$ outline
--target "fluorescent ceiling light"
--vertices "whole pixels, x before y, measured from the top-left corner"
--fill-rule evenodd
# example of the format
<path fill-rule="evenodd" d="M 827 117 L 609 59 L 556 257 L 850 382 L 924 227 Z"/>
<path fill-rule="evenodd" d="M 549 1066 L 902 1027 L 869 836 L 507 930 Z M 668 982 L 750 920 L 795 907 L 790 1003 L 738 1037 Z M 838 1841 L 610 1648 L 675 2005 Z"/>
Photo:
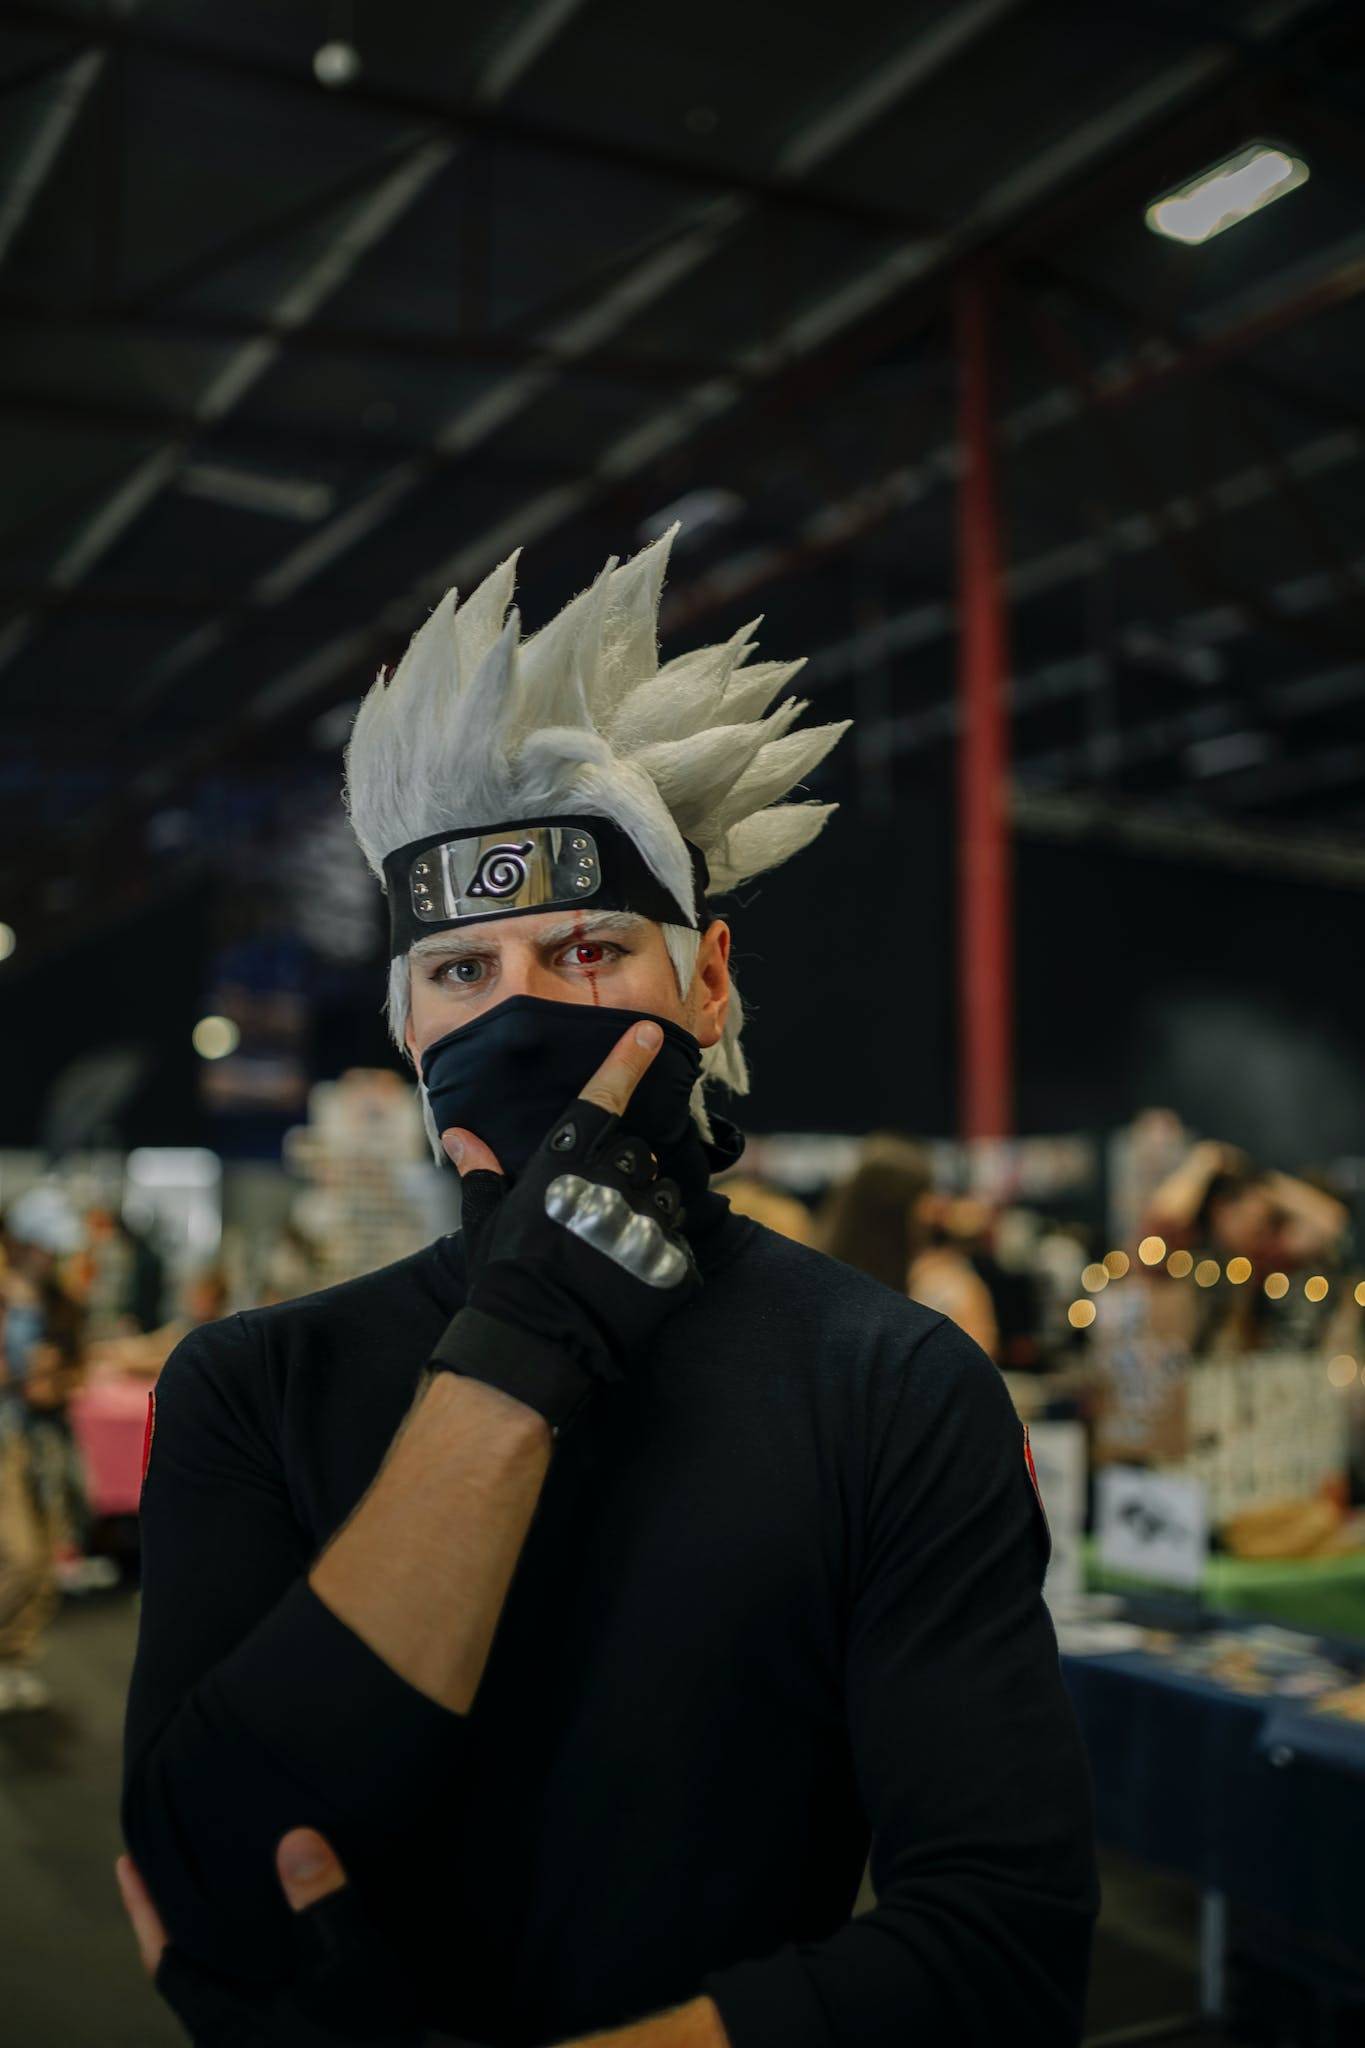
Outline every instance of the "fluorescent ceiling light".
<path fill-rule="evenodd" d="M 706 529 L 727 524 L 739 516 L 745 508 L 745 501 L 731 490 L 723 488 L 695 488 L 640 523 L 639 537 L 647 543 L 657 539 L 676 521 L 682 522 L 682 529 L 675 544 L 675 552 L 686 548 Z"/>
<path fill-rule="evenodd" d="M 1309 174 L 1307 164 L 1281 147 L 1259 141 L 1212 166 L 1154 202 L 1146 209 L 1145 222 L 1154 232 L 1193 246 L 1204 242 L 1305 182 Z"/>
<path fill-rule="evenodd" d="M 304 478 L 276 475 L 226 463 L 194 462 L 187 464 L 179 477 L 179 487 L 184 493 L 237 509 L 307 523 L 318 521 L 331 510 L 336 496 L 329 485 Z"/>
<path fill-rule="evenodd" d="M 1185 768 L 1192 776 L 1205 777 L 1235 772 L 1261 763 L 1270 757 L 1273 751 L 1272 741 L 1268 735 L 1250 730 L 1212 737 L 1188 747 L 1184 755 Z"/>

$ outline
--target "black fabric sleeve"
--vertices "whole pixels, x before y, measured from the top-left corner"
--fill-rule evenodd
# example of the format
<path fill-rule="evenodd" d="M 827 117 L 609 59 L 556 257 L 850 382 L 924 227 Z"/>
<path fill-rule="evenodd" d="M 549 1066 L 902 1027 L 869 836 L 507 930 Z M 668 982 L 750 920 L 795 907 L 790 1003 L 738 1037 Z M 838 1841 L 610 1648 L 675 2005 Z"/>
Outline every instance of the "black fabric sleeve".
<path fill-rule="evenodd" d="M 1080 2040 L 1098 1893 L 1090 1772 L 1061 1674 L 1054 1629 L 1040 1593 L 1051 1542 L 1025 1463 L 1023 1431 L 1001 1376 L 982 1349 L 946 1320 L 925 1335 L 910 1357 L 869 1476 L 863 1551 L 846 1650 L 846 1702 L 853 1758 L 873 1841 L 870 1871 L 877 1905 L 819 1942 L 799 1944 L 716 1971 L 700 1987 L 716 2001 L 733 2048 L 905 2048 L 906 2042 L 951 2043 L 953 2048 L 1070 2048 Z"/>
<path fill-rule="evenodd" d="M 142 1591 L 138 1641 L 126 1712 L 121 1820 L 124 1836 L 173 1940 L 190 1956 L 246 1983 L 276 1984 L 291 1966 L 290 1914 L 275 1872 L 275 1846 L 296 1825 L 318 1827 L 351 1871 L 390 1855 L 459 1754 L 463 1721 L 405 1682 L 316 1596 L 306 1580 L 312 1550 L 291 1509 L 255 1338 L 241 1317 L 234 1317 L 183 1339 L 161 1373 L 141 1506 Z"/>

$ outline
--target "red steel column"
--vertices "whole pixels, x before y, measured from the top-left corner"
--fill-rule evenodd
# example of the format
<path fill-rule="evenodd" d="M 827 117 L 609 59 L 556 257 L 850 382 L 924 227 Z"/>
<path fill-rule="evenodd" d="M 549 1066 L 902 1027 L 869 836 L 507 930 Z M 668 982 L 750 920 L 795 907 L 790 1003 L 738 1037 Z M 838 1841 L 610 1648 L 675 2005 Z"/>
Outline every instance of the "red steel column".
<path fill-rule="evenodd" d="M 955 320 L 959 381 L 959 446 L 962 462 L 957 499 L 958 695 L 958 870 L 957 877 L 961 1135 L 967 1138 L 1009 1136 L 1013 1127 L 1013 929 L 1007 706 L 1008 645 L 991 381 L 991 285 L 987 274 L 969 271 L 956 286 Z"/>

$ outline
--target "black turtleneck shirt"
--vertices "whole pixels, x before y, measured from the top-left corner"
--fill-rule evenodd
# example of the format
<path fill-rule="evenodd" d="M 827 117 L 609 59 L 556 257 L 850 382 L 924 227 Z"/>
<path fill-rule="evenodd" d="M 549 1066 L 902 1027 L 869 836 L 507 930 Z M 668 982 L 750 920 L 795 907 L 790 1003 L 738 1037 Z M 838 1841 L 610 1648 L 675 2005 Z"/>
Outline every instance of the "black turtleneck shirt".
<path fill-rule="evenodd" d="M 623 1385 L 603 1388 L 556 1445 L 476 1698 L 467 1716 L 447 1712 L 401 1678 L 313 1594 L 306 1570 L 366 1490 L 412 1400 L 430 1350 L 465 1296 L 459 1234 L 363 1278 L 197 1329 L 176 1348 L 160 1378 L 142 1501 L 143 1606 L 125 1730 L 124 1835 L 176 1942 L 218 1970 L 263 1983 L 284 1969 L 290 1918 L 274 1873 L 274 1845 L 292 1826 L 314 1825 L 334 1843 L 366 1908 L 408 1960 L 432 2025 L 499 2048 L 530 2048 L 630 2022 L 709 1993 L 735 2048 L 978 2048 L 1079 2042 L 1097 1895 L 1088 1771 L 1040 1591 L 1049 1545 L 1015 1413 L 997 1368 L 956 1326 L 850 1267 L 741 1218 L 711 1189 L 699 1143 L 691 1173 L 675 1158 L 704 1288 L 669 1321 Z M 875 1908 L 851 1919 L 870 1845 Z"/>

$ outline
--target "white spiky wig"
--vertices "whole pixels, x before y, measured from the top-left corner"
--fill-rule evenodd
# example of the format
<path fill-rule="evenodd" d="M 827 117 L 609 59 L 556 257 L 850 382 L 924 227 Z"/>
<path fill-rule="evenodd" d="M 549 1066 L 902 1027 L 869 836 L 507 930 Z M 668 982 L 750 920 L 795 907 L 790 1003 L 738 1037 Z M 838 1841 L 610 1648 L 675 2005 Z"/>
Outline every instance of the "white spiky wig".
<path fill-rule="evenodd" d="M 676 525 L 626 564 L 611 557 L 597 580 L 525 642 L 511 601 L 518 555 L 509 556 L 460 606 L 451 588 L 413 638 L 392 676 L 380 675 L 361 703 L 346 751 L 344 798 L 360 849 L 382 884 L 384 859 L 399 847 L 439 832 L 525 816 L 592 814 L 608 818 L 628 834 L 656 877 L 691 915 L 698 915 L 687 838 L 704 852 L 714 893 L 729 889 L 779 864 L 815 838 L 838 805 L 778 801 L 830 751 L 852 720 L 788 732 L 809 701 L 788 697 L 766 718 L 763 711 L 804 662 L 747 664 L 757 619 L 723 643 L 657 663 L 657 608 Z M 725 1034 L 704 1053 L 691 1111 L 704 1139 L 712 1137 L 702 1091 L 709 1080 L 745 1094 L 750 1079 L 740 1043 L 743 1009 L 732 976 Z M 390 1032 L 405 1056 L 410 1000 L 410 956 L 393 959 L 386 1008 Z M 683 997 L 691 987 L 701 936 L 681 923 L 661 926 Z M 446 1156 L 419 1076 L 424 1123 L 438 1164 Z"/>

